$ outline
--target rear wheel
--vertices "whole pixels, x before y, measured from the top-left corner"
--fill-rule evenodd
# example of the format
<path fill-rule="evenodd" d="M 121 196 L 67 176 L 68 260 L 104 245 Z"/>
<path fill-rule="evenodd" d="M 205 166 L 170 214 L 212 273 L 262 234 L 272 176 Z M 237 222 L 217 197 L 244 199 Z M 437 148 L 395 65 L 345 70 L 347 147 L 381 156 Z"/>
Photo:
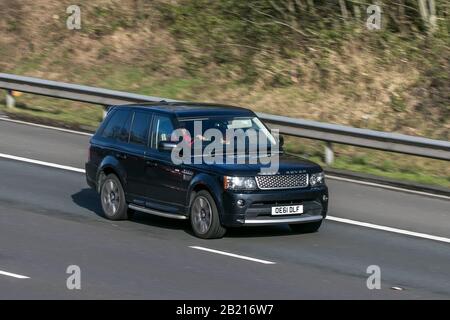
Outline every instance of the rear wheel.
<path fill-rule="evenodd" d="M 105 217 L 111 220 L 124 220 L 128 218 L 127 209 L 127 205 L 122 185 L 120 181 L 117 176 L 113 174 L 109 174 L 103 179 L 101 184 L 100 191 L 101 201 L 102 207 Z"/>
<path fill-rule="evenodd" d="M 299 224 L 291 224 L 290 227 L 292 231 L 300 233 L 312 233 L 317 232 L 320 227 L 322 223 L 322 219 L 321 221 L 307 223 Z"/>
<path fill-rule="evenodd" d="M 219 238 L 223 237 L 227 230 L 220 224 L 220 220 L 218 210 L 215 202 L 209 192 L 202 190 L 195 195 L 192 201 L 190 209 L 190 219 L 192 228 L 196 236 L 205 239 L 210 239 Z"/>

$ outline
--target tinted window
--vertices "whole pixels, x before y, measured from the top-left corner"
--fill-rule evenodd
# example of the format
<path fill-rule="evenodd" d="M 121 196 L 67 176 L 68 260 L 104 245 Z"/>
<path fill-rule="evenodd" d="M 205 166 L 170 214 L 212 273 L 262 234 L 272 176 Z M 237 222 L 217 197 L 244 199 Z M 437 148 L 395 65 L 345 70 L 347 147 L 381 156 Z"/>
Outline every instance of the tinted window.
<path fill-rule="evenodd" d="M 142 112 L 135 112 L 130 137 L 130 143 L 132 143 L 142 145 L 147 145 L 150 120 L 151 115 L 150 113 Z"/>
<path fill-rule="evenodd" d="M 113 138 L 117 137 L 120 131 L 127 119 L 130 114 L 131 113 L 127 110 L 119 110 L 115 112 L 114 113 L 106 126 L 103 131 L 101 136 L 104 138 L 109 138 L 113 139 Z"/>
<path fill-rule="evenodd" d="M 174 129 L 172 122 L 170 118 L 166 116 L 155 116 L 153 124 L 152 135 L 152 148 L 156 149 L 160 141 L 170 141 L 172 133 Z"/>
<path fill-rule="evenodd" d="M 123 126 L 122 127 L 117 137 L 119 141 L 126 143 L 130 142 L 129 141 L 130 131 L 131 124 L 133 119 L 133 114 L 130 112 L 127 120 Z"/>

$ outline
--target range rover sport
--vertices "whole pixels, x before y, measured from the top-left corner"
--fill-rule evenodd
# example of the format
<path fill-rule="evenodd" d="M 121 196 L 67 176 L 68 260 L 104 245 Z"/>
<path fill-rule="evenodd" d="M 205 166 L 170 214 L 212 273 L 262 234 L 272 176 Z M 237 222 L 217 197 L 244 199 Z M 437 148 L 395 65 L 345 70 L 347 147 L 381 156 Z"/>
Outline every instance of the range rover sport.
<path fill-rule="evenodd" d="M 321 167 L 315 163 L 284 153 L 282 147 L 283 139 L 274 137 L 267 128 L 252 111 L 244 108 L 194 103 L 172 103 L 162 102 L 158 103 L 111 107 L 105 119 L 90 141 L 89 158 L 86 164 L 86 176 L 88 184 L 100 193 L 100 201 L 106 218 L 113 220 L 127 219 L 134 211 L 138 211 L 169 218 L 190 220 L 193 232 L 200 238 L 221 238 L 229 227 L 287 224 L 296 232 L 316 232 L 327 214 L 328 192 Z M 214 154 L 229 161 L 208 163 L 198 158 L 198 154 L 185 151 L 184 158 L 192 161 L 179 163 L 173 159 L 174 150 L 184 141 L 184 145 L 195 147 L 196 141 L 211 142 L 205 134 L 206 129 L 214 129 L 219 132 L 235 129 L 251 129 L 271 141 L 265 158 L 277 157 L 277 172 L 266 173 L 267 163 L 262 163 L 260 154 L 251 143 L 244 143 L 244 152 L 239 152 L 234 148 L 225 150 L 223 155 Z M 226 136 L 217 142 L 226 146 L 230 144 Z M 201 130 L 195 133 L 194 122 L 201 122 Z M 181 138 L 173 139 L 175 131 L 181 132 Z M 207 150 L 202 146 L 200 151 Z"/>

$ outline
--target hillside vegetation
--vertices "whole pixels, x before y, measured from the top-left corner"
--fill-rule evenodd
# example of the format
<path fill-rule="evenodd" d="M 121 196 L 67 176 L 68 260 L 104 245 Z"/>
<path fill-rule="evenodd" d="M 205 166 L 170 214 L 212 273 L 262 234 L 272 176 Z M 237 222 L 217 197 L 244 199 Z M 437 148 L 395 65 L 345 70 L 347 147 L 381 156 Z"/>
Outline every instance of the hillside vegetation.
<path fill-rule="evenodd" d="M 74 3 L 64 0 L 1 0 L 0 5 L 0 71 L 180 99 L 221 102 L 246 106 L 258 111 L 374 129 L 450 140 L 450 2 L 445 0 L 394 0 L 372 1 L 382 9 L 380 30 L 369 30 L 366 25 L 368 4 L 363 1 L 277 0 L 244 1 L 238 0 L 213 1 L 209 0 L 79 0 L 82 26 L 80 30 L 68 30 L 66 8 Z M 425 182 L 450 186 L 449 163 L 381 153 L 347 147 L 337 147 L 339 159 L 336 166 Z M 6 111 L 17 115 L 93 127 L 101 120 L 101 111 L 97 108 L 76 103 L 27 95 L 21 95 L 17 109 Z M 289 139 L 288 145 L 292 151 L 320 159 L 322 154 L 321 144 Z"/>

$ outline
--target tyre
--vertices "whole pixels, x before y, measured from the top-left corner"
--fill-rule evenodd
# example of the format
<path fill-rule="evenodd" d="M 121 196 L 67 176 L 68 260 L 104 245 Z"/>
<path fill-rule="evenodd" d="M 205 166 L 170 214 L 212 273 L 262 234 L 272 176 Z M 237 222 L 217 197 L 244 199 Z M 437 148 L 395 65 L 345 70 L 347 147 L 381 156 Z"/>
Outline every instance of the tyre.
<path fill-rule="evenodd" d="M 320 227 L 322 223 L 322 219 L 321 221 L 307 223 L 299 224 L 291 224 L 290 227 L 292 231 L 300 233 L 312 233 L 317 232 Z"/>
<path fill-rule="evenodd" d="M 124 220 L 128 218 L 128 207 L 125 198 L 125 196 L 121 182 L 115 174 L 110 174 L 103 178 L 100 190 L 101 204 L 105 217 L 111 220 Z"/>
<path fill-rule="evenodd" d="M 202 190 L 195 194 L 190 207 L 190 219 L 192 228 L 195 235 L 200 238 L 207 239 L 222 238 L 226 232 L 226 228 L 221 225 L 218 210 L 215 202 L 209 192 Z"/>

